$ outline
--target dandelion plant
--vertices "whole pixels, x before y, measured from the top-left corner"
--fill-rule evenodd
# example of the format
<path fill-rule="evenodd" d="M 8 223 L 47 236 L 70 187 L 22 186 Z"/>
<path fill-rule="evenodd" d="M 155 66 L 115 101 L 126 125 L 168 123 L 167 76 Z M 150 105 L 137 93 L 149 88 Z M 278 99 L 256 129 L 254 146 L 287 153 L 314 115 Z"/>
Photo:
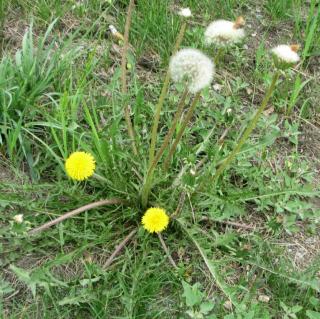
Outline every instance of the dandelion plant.
<path fill-rule="evenodd" d="M 218 64 L 220 59 L 221 59 L 224 52 L 230 45 L 236 44 L 242 41 L 245 36 L 245 32 L 243 28 L 245 21 L 243 17 L 239 16 L 235 21 L 221 20 L 212 21 L 206 29 L 204 34 L 206 46 L 214 46 L 217 50 L 214 60 L 215 63 Z"/>
<path fill-rule="evenodd" d="M 180 130 L 169 152 L 168 159 L 169 162 L 175 150 L 193 113 L 200 96 L 200 91 L 211 84 L 214 72 L 214 63 L 204 54 L 199 50 L 187 48 L 189 49 L 182 49 L 179 51 L 171 58 L 169 66 L 169 72 L 174 82 L 180 83 L 184 83 L 191 94 L 196 94 L 192 103 L 186 116 L 182 121 Z M 168 139 L 165 139 L 163 146 L 160 149 L 151 163 L 149 167 L 144 185 L 142 189 L 142 203 L 143 207 L 147 207 L 148 198 L 152 183 L 154 171 L 165 149 Z M 179 106 L 176 115 L 182 110 Z"/>
<path fill-rule="evenodd" d="M 234 53 L 230 50 L 246 39 L 245 21 L 242 15 L 231 21 L 220 18 L 203 28 L 202 11 L 194 13 L 188 8 L 179 8 L 158 2 L 129 0 L 120 4 L 119 14 L 112 11 L 119 3 L 108 1 L 98 8 L 108 8 L 108 23 L 103 25 L 102 35 L 108 30 L 108 38 L 97 36 L 97 47 L 74 62 L 71 57 L 63 63 L 70 68 L 67 83 L 59 84 L 64 76 L 51 61 L 62 55 L 53 54 L 60 41 L 44 41 L 39 49 L 35 51 L 31 29 L 25 34 L 23 49 L 15 55 L 17 63 L 8 63 L 8 69 L 2 77 L 0 94 L 5 120 L 0 125 L 0 142 L 11 140 L 31 147 L 21 147 L 20 154 L 37 159 L 30 164 L 36 166 L 42 164 L 56 181 L 39 206 L 32 197 L 28 205 L 35 211 L 31 218 L 24 206 L 9 217 L 10 233 L 5 227 L 0 235 L 5 239 L 2 249 L 9 253 L 8 264 L 13 264 L 18 245 L 27 239 L 27 255 L 32 252 L 31 242 L 41 237 L 41 250 L 51 238 L 57 237 L 50 247 L 50 256 L 57 254 L 56 260 L 47 262 L 42 275 L 37 269 L 23 272 L 15 266 L 11 267 L 26 283 L 43 287 L 50 298 L 58 292 L 60 300 L 51 308 L 67 305 L 76 309 L 78 316 L 121 317 L 183 317 L 183 297 L 190 308 L 186 314 L 196 317 L 228 318 L 233 315 L 243 318 L 270 318 L 259 311 L 262 302 L 283 298 L 285 289 L 277 297 L 269 287 L 267 272 L 275 278 L 285 278 L 295 285 L 307 283 L 277 272 L 277 265 L 266 267 L 263 262 L 274 262 L 270 247 L 279 243 L 269 242 L 270 230 L 278 232 L 286 217 L 291 224 L 290 213 L 295 210 L 308 216 L 314 211 L 302 203 L 303 191 L 291 201 L 292 189 L 282 190 L 283 185 L 306 185 L 310 180 L 295 165 L 290 154 L 283 171 L 279 172 L 278 165 L 266 160 L 268 148 L 281 133 L 282 114 L 266 117 L 264 125 L 277 132 L 269 139 L 269 132 L 261 134 L 252 146 L 250 138 L 266 110 L 269 106 L 276 91 L 278 103 L 282 76 L 293 67 L 301 67 L 298 45 L 281 44 L 266 52 L 263 76 L 251 82 L 245 77 L 251 61 L 240 49 Z M 28 57 L 28 51 L 46 57 L 32 64 L 44 74 L 59 74 L 57 82 L 51 75 L 35 99 L 19 99 L 35 91 L 25 81 L 15 82 L 14 78 L 21 77 L 20 60 Z M 203 294 L 198 285 L 184 285 L 185 293 L 180 300 L 170 300 L 157 315 L 151 311 L 158 306 L 159 296 L 168 293 L 167 285 L 175 280 L 178 286 L 185 281 L 203 280 Z M 79 273 L 69 280 L 51 282 L 50 266 L 57 273 L 57 266 L 78 261 Z M 161 67 L 145 70 L 138 59 L 145 54 L 144 43 L 156 46 Z M 158 22 L 143 20 L 156 18 L 150 7 L 174 12 L 171 18 L 163 17 L 167 24 L 164 32 Z M 149 34 L 152 28 L 172 41 L 172 47 L 165 45 L 167 61 L 163 60 L 157 34 Z M 261 143 L 264 149 L 259 166 L 251 161 Z M 224 66 L 222 56 L 228 50 L 234 54 L 234 62 Z M 120 295 L 122 304 L 106 314 L 109 301 L 113 303 Z M 128 48 L 136 59 L 131 65 L 128 78 Z M 31 142 L 25 143 L 18 131 L 27 132 Z M 247 202 L 254 206 L 250 216 L 244 214 Z M 121 11 L 126 3 L 127 15 L 123 24 Z M 44 151 L 32 148 L 32 142 L 39 142 Z M 270 79 L 265 87 L 257 84 L 262 78 Z M 236 217 L 241 211 L 242 223 L 227 219 Z M 69 310 L 58 314 L 58 318 L 73 315 Z M 59 225 L 47 238 L 44 231 Z M 267 256 L 255 252 L 267 246 Z M 251 223 L 251 215 L 261 222 L 259 226 Z M 259 230 L 262 240 L 253 248 Z M 314 281 L 309 281 L 308 294 L 315 286 Z M 11 185 L 3 192 L 4 196 L 10 196 Z M 273 207 L 271 198 L 282 197 Z M 14 206 L 4 197 L 3 206 Z M 12 238 L 15 246 L 12 250 L 7 244 Z M 23 109 L 24 102 L 37 104 Z M 295 295 L 305 293 L 294 286 Z M 5 154 L 7 147 L 1 147 L 1 159 Z M 125 258 L 115 258 L 125 249 Z M 31 189 L 43 192 L 42 188 L 32 185 Z M 5 115 L 10 111 L 14 116 L 14 121 Z M 154 301 L 147 298 L 149 291 L 154 295 Z M 81 63 L 81 73 L 77 74 L 77 63 Z M 68 296 L 63 289 L 69 288 L 73 291 Z M 244 127 L 239 135 L 234 127 Z M 10 147 L 9 158 L 14 155 L 14 148 Z M 64 254 L 66 241 L 72 242 Z M 36 109 L 28 118 L 27 110 Z M 224 172 L 232 168 L 232 177 Z M 26 94 L 15 95 L 22 88 Z M 146 276 L 151 276 L 146 290 Z M 167 306 L 174 310 L 166 315 Z M 108 58 L 97 56 L 108 52 Z M 51 157 L 56 163 L 45 163 Z M 310 312 L 300 310 L 302 317 Z M 124 306 L 126 314 L 118 315 Z M 248 114 L 245 123 L 239 120 Z M 131 119 L 131 107 L 136 115 Z M 273 208 L 276 215 L 268 215 Z M 1 69 L 7 70 L 4 61 Z M 10 293 L 7 302 L 16 292 Z M 272 188 L 280 185 L 275 193 Z M 14 232 L 20 231 L 19 239 Z M 238 62 L 237 71 L 232 70 Z M 171 268 L 164 269 L 167 262 Z M 224 11 L 215 11 L 215 16 Z M 294 145 L 295 157 L 298 148 Z M 237 94 L 241 89 L 241 99 Z M 2 221 L 5 226 L 5 214 Z"/>

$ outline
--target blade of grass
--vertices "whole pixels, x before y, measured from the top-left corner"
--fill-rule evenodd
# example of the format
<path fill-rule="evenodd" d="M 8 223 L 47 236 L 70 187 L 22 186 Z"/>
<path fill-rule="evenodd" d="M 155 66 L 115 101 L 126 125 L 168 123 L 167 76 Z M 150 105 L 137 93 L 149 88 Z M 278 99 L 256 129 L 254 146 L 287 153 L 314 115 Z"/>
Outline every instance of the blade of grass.
<path fill-rule="evenodd" d="M 219 288 L 226 296 L 232 303 L 236 308 L 238 307 L 238 303 L 233 295 L 229 292 L 230 288 L 223 279 L 220 275 L 220 273 L 216 266 L 213 263 L 209 258 L 206 253 L 192 233 L 181 219 L 176 219 L 179 225 L 185 233 L 191 240 L 194 244 L 198 250 L 210 273 L 213 279 Z"/>
<path fill-rule="evenodd" d="M 313 0 L 311 5 L 309 14 L 308 18 L 307 31 L 306 35 L 307 34 L 303 52 L 302 55 L 302 60 L 305 61 L 305 60 L 310 54 L 310 49 L 314 42 L 315 37 L 318 23 L 319 23 L 320 10 L 320 6 L 317 10 L 317 12 L 314 16 L 314 13 L 316 9 L 315 5 L 316 1 L 314 0 Z"/>

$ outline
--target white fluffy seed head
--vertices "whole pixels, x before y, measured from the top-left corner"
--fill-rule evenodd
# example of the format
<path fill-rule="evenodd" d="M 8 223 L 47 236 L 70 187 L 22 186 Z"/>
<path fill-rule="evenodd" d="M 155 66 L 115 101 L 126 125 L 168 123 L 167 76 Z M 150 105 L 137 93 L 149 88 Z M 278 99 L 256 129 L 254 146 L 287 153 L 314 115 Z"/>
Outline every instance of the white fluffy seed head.
<path fill-rule="evenodd" d="M 114 27 L 116 26 L 110 25 L 109 24 L 109 29 L 112 34 L 116 34 L 118 32 L 116 28 Z"/>
<path fill-rule="evenodd" d="M 213 79 L 214 69 L 214 63 L 204 54 L 200 51 L 196 49 L 186 48 L 188 49 L 181 49 L 173 56 L 171 58 L 169 66 L 171 77 L 174 82 L 182 82 L 186 81 L 188 89 L 191 93 L 195 93 L 206 87 L 211 83 Z"/>
<path fill-rule="evenodd" d="M 182 16 L 183 17 L 188 18 L 192 16 L 191 10 L 188 8 L 182 8 L 178 11 L 178 15 Z"/>
<path fill-rule="evenodd" d="M 235 22 L 224 20 L 218 20 L 213 22 L 209 25 L 205 31 L 205 41 L 207 45 L 213 44 L 219 46 L 226 46 L 235 43 L 240 42 L 245 36 L 244 28 L 240 28 L 244 25 L 244 19 L 240 16 Z"/>
<path fill-rule="evenodd" d="M 300 58 L 297 52 L 299 48 L 299 46 L 295 45 L 290 45 L 292 46 L 286 45 L 279 45 L 272 49 L 271 51 L 275 59 L 276 64 L 278 67 L 278 64 L 283 64 L 292 65 L 296 63 L 300 60 Z"/>
<path fill-rule="evenodd" d="M 21 224 L 23 221 L 23 214 L 18 214 L 14 216 L 13 219 L 16 223 Z"/>

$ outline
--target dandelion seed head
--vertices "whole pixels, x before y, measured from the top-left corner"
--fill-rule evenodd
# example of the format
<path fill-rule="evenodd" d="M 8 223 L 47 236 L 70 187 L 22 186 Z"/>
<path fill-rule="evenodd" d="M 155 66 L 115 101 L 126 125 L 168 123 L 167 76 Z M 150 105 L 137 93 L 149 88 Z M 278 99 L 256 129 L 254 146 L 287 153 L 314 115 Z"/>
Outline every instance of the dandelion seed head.
<path fill-rule="evenodd" d="M 16 223 L 21 224 L 23 222 L 24 216 L 23 214 L 18 214 L 14 216 L 13 219 Z"/>
<path fill-rule="evenodd" d="M 94 174 L 95 166 L 95 161 L 93 156 L 89 153 L 78 151 L 73 153 L 68 157 L 68 158 L 65 163 L 65 167 L 67 175 L 73 179 L 78 181 L 82 181 L 88 178 Z"/>
<path fill-rule="evenodd" d="M 224 20 L 218 20 L 213 22 L 209 25 L 205 31 L 205 41 L 207 45 L 213 44 L 221 47 L 230 45 L 231 44 L 240 42 L 245 36 L 245 32 L 242 26 L 244 25 L 244 21 L 243 17 L 238 17 L 235 22 Z"/>
<path fill-rule="evenodd" d="M 124 41 L 124 36 L 119 32 L 118 31 L 115 26 L 111 25 L 109 25 L 109 31 L 110 31 L 112 36 L 116 39 L 120 41 Z"/>
<path fill-rule="evenodd" d="M 291 65 L 297 63 L 300 59 L 300 58 L 297 52 L 300 46 L 296 45 L 279 45 L 272 49 L 271 51 L 275 59 L 276 65 L 280 63 L 280 64 L 283 63 Z"/>
<path fill-rule="evenodd" d="M 178 11 L 178 15 L 182 16 L 183 17 L 187 18 L 192 16 L 191 10 L 188 8 L 182 8 Z"/>
<path fill-rule="evenodd" d="M 166 229 L 169 223 L 169 217 L 164 209 L 156 207 L 153 207 L 148 209 L 145 213 L 142 218 L 142 224 L 145 230 L 146 229 L 148 232 L 153 233 L 157 233 L 161 232 Z"/>
<path fill-rule="evenodd" d="M 112 34 L 116 34 L 118 32 L 116 28 L 114 27 L 116 26 L 110 25 L 109 24 L 109 29 Z"/>
<path fill-rule="evenodd" d="M 191 93 L 195 93 L 206 87 L 211 83 L 213 79 L 214 69 L 214 65 L 212 61 L 204 54 L 200 51 L 195 49 L 187 48 L 189 49 L 181 49 L 171 58 L 169 66 L 171 77 L 174 82 L 181 82 L 186 81 L 188 89 Z"/>

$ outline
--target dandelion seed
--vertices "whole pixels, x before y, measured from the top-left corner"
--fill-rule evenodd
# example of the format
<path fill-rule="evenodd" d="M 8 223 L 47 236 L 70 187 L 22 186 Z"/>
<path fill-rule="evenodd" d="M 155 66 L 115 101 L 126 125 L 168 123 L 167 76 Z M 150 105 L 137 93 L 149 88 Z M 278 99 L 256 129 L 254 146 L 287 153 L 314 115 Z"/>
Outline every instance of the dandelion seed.
<path fill-rule="evenodd" d="M 16 223 L 20 224 L 24 221 L 23 220 L 24 215 L 22 214 L 18 214 L 14 216 L 13 219 Z"/>
<path fill-rule="evenodd" d="M 217 83 L 213 85 L 213 89 L 217 91 L 221 91 L 222 87 L 223 86 Z"/>
<path fill-rule="evenodd" d="M 209 25 L 205 31 L 205 41 L 207 45 L 213 44 L 222 47 L 230 45 L 234 43 L 238 43 L 245 37 L 245 33 L 243 27 L 245 23 L 244 19 L 240 16 L 234 22 L 225 20 L 218 20 L 213 22 Z"/>
<path fill-rule="evenodd" d="M 116 28 L 114 27 L 116 26 L 110 25 L 109 26 L 109 30 L 112 34 L 116 34 L 118 32 Z"/>
<path fill-rule="evenodd" d="M 191 93 L 195 93 L 208 86 L 209 86 L 213 79 L 214 69 L 214 65 L 212 61 L 205 55 L 201 51 L 194 49 L 189 48 L 187 49 L 181 49 L 171 58 L 169 67 L 171 76 L 174 82 L 181 82 L 186 81 L 187 83 L 188 89 Z"/>
<path fill-rule="evenodd" d="M 79 152 L 79 151 L 71 154 L 68 158 L 65 163 L 65 167 L 67 175 L 73 179 L 79 181 L 85 180 L 86 179 L 93 175 L 95 168 L 95 161 L 93 156 L 89 153 L 83 152 Z"/>
<path fill-rule="evenodd" d="M 191 10 L 188 8 L 182 8 L 178 11 L 178 15 L 182 16 L 183 17 L 187 18 L 192 16 Z"/>
<path fill-rule="evenodd" d="M 268 303 L 270 301 L 270 297 L 266 295 L 259 295 L 258 300 L 261 302 Z"/>
<path fill-rule="evenodd" d="M 161 208 L 156 208 L 152 207 L 154 208 L 150 208 L 147 210 L 142 218 L 142 224 L 143 226 L 148 232 L 153 233 L 157 233 L 161 232 L 165 229 L 167 228 L 169 221 L 169 216 L 167 215 L 165 210 Z"/>
<path fill-rule="evenodd" d="M 109 26 L 109 30 L 114 38 L 120 41 L 124 41 L 124 36 L 119 32 L 118 31 L 115 27 L 116 26 L 110 25 Z"/>
<path fill-rule="evenodd" d="M 275 63 L 278 68 L 285 68 L 293 65 L 297 63 L 300 59 L 300 58 L 297 52 L 300 46 L 296 45 L 279 45 L 272 49 L 271 51 L 273 55 Z"/>

